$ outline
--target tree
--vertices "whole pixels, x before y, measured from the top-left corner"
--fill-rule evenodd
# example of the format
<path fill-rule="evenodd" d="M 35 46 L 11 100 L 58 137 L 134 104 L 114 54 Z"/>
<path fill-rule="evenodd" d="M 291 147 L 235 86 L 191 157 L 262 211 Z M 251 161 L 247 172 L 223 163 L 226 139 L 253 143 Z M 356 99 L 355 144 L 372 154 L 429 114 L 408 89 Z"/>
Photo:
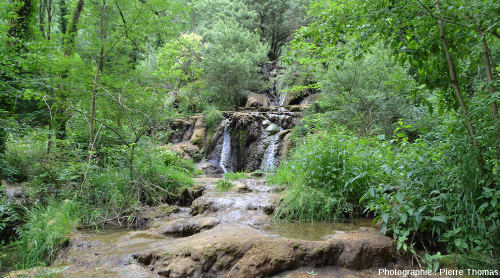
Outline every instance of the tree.
<path fill-rule="evenodd" d="M 484 174 L 497 165 L 500 158 L 499 146 L 500 130 L 498 126 L 496 85 L 499 73 L 493 74 L 493 70 L 497 64 L 494 59 L 500 49 L 494 44 L 499 38 L 498 33 L 500 17 L 498 12 L 500 5 L 497 0 L 440 2 L 435 0 L 398 1 L 344 1 L 326 0 L 316 2 L 312 7 L 312 14 L 318 19 L 299 32 L 299 41 L 310 43 L 323 50 L 323 55 L 339 55 L 335 46 L 353 38 L 356 42 L 347 53 L 358 56 L 369 50 L 367 48 L 381 37 L 391 46 L 395 59 L 403 64 L 408 63 L 414 72 L 416 79 L 438 94 L 438 98 L 444 107 L 459 112 L 471 142 L 472 150 L 476 153 L 478 169 Z M 477 105 L 473 110 L 482 111 L 489 106 L 491 118 L 485 120 L 479 113 L 471 113 L 470 105 Z M 479 100 L 488 94 L 489 101 Z M 494 152 L 488 150 L 491 145 L 496 147 Z M 495 45 L 491 51 L 489 45 Z"/>
<path fill-rule="evenodd" d="M 201 92 L 204 82 L 202 79 L 203 73 L 203 69 L 201 64 L 202 60 L 202 52 L 204 47 L 202 43 L 202 37 L 194 33 L 183 34 L 167 43 L 161 49 L 158 58 L 158 64 L 156 74 L 160 80 L 164 80 L 169 84 L 177 97 L 184 97 L 187 99 L 189 112 L 196 112 L 195 99 Z"/>
<path fill-rule="evenodd" d="M 206 32 L 207 46 L 204 56 L 204 65 L 207 83 L 211 86 L 212 91 L 217 92 L 220 96 L 219 100 L 228 104 L 232 104 L 236 110 L 237 110 L 245 93 L 253 89 L 258 90 L 260 86 L 258 76 L 259 66 L 266 60 L 267 46 L 260 42 L 258 35 L 251 32 L 241 26 L 237 22 L 231 21 L 218 21 L 213 28 Z"/>
<path fill-rule="evenodd" d="M 246 5 L 258 15 L 255 24 L 259 31 L 262 41 L 266 43 L 269 47 L 268 57 L 272 62 L 280 57 L 282 47 L 291 40 L 292 34 L 305 22 L 306 14 L 306 5 L 307 1 L 275 0 L 245 0 Z"/>
<path fill-rule="evenodd" d="M 211 29 L 216 25 L 218 21 L 231 20 L 237 23 L 242 27 L 252 31 L 256 28 L 255 23 L 257 20 L 257 14 L 246 5 L 244 1 L 240 0 L 198 0 L 192 2 L 191 23 L 191 27 L 193 31 L 200 34 L 204 37 L 206 31 Z"/>

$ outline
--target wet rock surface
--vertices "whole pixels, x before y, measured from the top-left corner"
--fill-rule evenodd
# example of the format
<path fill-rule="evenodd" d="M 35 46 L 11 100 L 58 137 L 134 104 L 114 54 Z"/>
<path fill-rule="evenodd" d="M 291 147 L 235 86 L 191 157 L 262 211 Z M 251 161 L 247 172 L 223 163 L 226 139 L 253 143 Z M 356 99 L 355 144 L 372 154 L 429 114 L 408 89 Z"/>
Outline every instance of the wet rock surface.
<path fill-rule="evenodd" d="M 1 180 L 0 182 L 1 182 L 3 193 L 6 195 L 8 199 L 20 199 L 24 197 L 23 189 L 21 184 L 14 184 L 10 183 L 5 180 Z"/>
<path fill-rule="evenodd" d="M 75 232 L 66 249 L 60 253 L 54 265 L 48 269 L 53 272 L 53 277 L 271 277 L 309 277 L 311 273 L 329 273 L 329 277 L 345 277 L 350 274 L 354 277 L 373 277 L 368 269 L 381 266 L 390 267 L 398 260 L 392 240 L 371 228 L 358 228 L 365 226 L 368 222 L 358 223 L 316 224 L 317 225 L 293 223 L 284 224 L 270 223 L 268 214 L 272 213 L 279 193 L 276 187 L 267 186 L 263 178 L 250 178 L 233 182 L 235 186 L 229 192 L 219 192 L 215 185 L 219 177 L 205 176 L 194 179 L 204 190 L 202 196 L 194 200 L 190 207 L 165 206 L 158 210 L 164 211 L 163 217 L 155 213 L 149 229 L 138 231 L 116 230 Z M 316 237 L 307 237 L 314 233 Z"/>
<path fill-rule="evenodd" d="M 149 252 L 137 255 L 137 259 L 144 261 L 143 257 L 153 257 L 157 259 L 149 261 L 147 267 L 161 276 L 168 277 L 214 277 L 218 276 L 235 277 L 266 277 L 303 266 L 318 267 L 332 265 L 355 270 L 365 269 L 380 266 L 386 266 L 397 261 L 392 240 L 371 229 L 363 229 L 340 235 L 325 241 L 307 241 L 295 239 L 273 237 L 250 227 L 244 227 L 240 225 L 224 224 L 202 233 L 191 236 L 175 243 Z"/>

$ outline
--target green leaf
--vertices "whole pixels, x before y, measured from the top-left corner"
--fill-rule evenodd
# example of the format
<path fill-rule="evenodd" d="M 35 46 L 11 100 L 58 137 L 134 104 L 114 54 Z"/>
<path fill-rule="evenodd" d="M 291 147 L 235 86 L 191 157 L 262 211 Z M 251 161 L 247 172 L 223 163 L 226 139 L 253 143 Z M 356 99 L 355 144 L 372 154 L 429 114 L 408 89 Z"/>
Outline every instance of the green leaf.
<path fill-rule="evenodd" d="M 442 222 L 442 223 L 446 223 L 446 217 L 442 215 L 438 216 L 434 216 L 430 219 L 433 221 Z"/>
<path fill-rule="evenodd" d="M 404 224 L 406 224 L 407 219 L 408 215 L 406 213 L 402 213 L 401 216 L 401 222 Z"/>
<path fill-rule="evenodd" d="M 387 223 L 389 218 L 389 214 L 385 213 L 384 212 L 381 216 L 382 219 L 384 223 Z"/>

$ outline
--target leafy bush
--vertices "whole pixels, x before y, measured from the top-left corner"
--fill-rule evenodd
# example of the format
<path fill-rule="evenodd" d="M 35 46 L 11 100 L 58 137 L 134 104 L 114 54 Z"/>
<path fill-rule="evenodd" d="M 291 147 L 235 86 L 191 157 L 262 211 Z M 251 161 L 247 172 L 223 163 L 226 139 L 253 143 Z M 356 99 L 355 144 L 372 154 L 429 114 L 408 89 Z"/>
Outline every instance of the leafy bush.
<path fill-rule="evenodd" d="M 220 179 L 216 184 L 217 189 L 222 192 L 229 191 L 233 186 L 233 184 L 229 181 L 224 179 Z"/>
<path fill-rule="evenodd" d="M 360 209 L 359 200 L 370 186 L 383 182 L 386 177 L 380 166 L 381 151 L 372 148 L 370 144 L 376 144 L 376 140 L 360 139 L 339 131 L 339 133 L 323 133 L 309 136 L 304 143 L 295 149 L 289 161 L 283 163 L 273 175 L 268 176 L 268 181 L 272 184 L 286 184 L 288 187 L 283 198 L 274 213 L 275 219 L 281 219 L 305 221 L 328 221 L 337 220 L 349 215 L 359 214 Z M 387 147 L 383 146 L 382 151 L 387 151 Z"/>
<path fill-rule="evenodd" d="M 217 109 L 214 107 L 210 107 L 205 110 L 205 117 L 207 126 L 210 131 L 214 131 L 218 124 L 223 118 L 223 116 L 221 112 Z"/>
<path fill-rule="evenodd" d="M 17 174 L 18 172 L 16 168 L 11 165 L 10 164 L 5 158 L 5 155 L 2 153 L 0 153 L 0 179 L 5 179 L 11 181 L 12 181 Z"/>
<path fill-rule="evenodd" d="M 34 209 L 28 212 L 27 222 L 19 230 L 19 239 L 16 243 L 19 260 L 18 262 L 20 267 L 25 268 L 42 265 L 48 265 L 53 261 L 59 248 L 65 244 L 75 226 L 79 223 L 78 214 L 78 204 L 70 200 L 66 200 L 62 202 L 50 205 L 45 208 L 40 208 Z"/>
<path fill-rule="evenodd" d="M 374 211 L 377 216 L 376 221 L 381 220 L 381 232 L 393 235 L 397 240 L 398 249 L 408 250 L 417 257 L 415 247 L 431 250 L 439 250 L 464 254 L 475 253 L 474 257 L 479 257 L 483 264 L 495 264 L 483 254 L 495 254 L 500 243 L 497 234 L 498 229 L 497 225 L 500 193 L 500 189 L 488 187 L 477 171 L 470 171 L 475 168 L 474 155 L 461 145 L 459 138 L 444 139 L 434 142 L 419 139 L 413 144 L 407 143 L 407 139 L 403 137 L 399 145 L 399 152 L 394 155 L 392 163 L 384 164 L 385 170 L 391 175 L 393 184 L 380 185 L 369 189 L 364 197 L 370 210 Z M 467 138 L 463 137 L 461 142 L 466 143 Z"/>
<path fill-rule="evenodd" d="M 22 137 L 12 138 L 7 142 L 7 146 L 4 158 L 10 167 L 6 167 L 13 180 L 20 182 L 27 181 L 30 176 L 36 175 L 41 171 L 39 163 L 46 155 L 46 145 L 47 147 L 46 134 L 39 132 L 33 131 Z"/>
<path fill-rule="evenodd" d="M 193 161 L 181 158 L 177 153 L 168 150 L 154 149 L 143 149 L 138 151 L 134 166 L 135 170 L 134 182 L 135 186 L 140 186 L 143 195 L 140 201 L 150 204 L 161 202 L 179 193 L 184 189 L 193 186 L 193 178 L 195 171 L 195 165 Z"/>
<path fill-rule="evenodd" d="M 96 223 L 103 219 L 110 217 L 115 217 L 128 211 L 138 203 L 138 194 L 137 189 L 131 187 L 131 182 L 130 177 L 125 169 L 120 169 L 112 167 L 94 169 L 88 176 L 88 181 L 79 185 L 78 199 L 82 204 L 81 209 L 85 211 L 81 218 L 84 223 Z M 69 191 L 67 194 L 70 195 Z"/>

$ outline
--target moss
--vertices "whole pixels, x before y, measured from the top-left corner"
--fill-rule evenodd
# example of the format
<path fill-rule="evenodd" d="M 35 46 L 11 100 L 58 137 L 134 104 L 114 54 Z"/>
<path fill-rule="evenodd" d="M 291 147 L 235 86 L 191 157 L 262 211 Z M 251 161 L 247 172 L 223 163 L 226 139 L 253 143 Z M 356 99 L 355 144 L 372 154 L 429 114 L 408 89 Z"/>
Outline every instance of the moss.
<path fill-rule="evenodd" d="M 208 258 L 210 258 L 216 256 L 217 249 L 215 247 L 211 246 L 205 246 L 202 251 L 202 255 Z"/>

